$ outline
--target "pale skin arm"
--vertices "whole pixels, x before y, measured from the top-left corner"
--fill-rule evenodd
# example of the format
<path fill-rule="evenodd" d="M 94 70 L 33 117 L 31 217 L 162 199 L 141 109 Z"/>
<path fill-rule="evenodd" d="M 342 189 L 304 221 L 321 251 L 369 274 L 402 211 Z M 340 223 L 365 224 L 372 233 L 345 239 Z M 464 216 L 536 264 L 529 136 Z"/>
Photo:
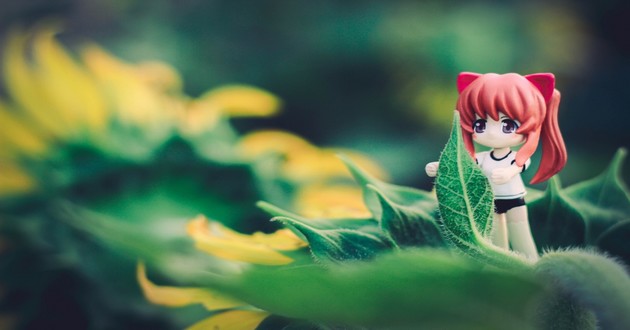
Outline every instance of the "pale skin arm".
<path fill-rule="evenodd" d="M 507 183 L 509 181 L 515 176 L 521 173 L 523 169 L 523 166 L 518 166 L 514 164 L 507 167 L 494 169 L 490 178 L 489 178 L 491 182 L 498 185 Z"/>
<path fill-rule="evenodd" d="M 437 171 L 439 166 L 439 162 L 430 162 L 425 166 L 425 170 L 428 176 L 430 177 L 434 177 L 437 175 Z"/>

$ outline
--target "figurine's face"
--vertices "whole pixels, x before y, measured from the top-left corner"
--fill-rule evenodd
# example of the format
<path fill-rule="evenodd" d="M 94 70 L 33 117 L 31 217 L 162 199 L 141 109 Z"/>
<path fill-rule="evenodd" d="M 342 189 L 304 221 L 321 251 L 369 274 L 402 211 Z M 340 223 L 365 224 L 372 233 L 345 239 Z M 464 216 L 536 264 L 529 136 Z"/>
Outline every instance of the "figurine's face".
<path fill-rule="evenodd" d="M 473 125 L 473 140 L 482 145 L 493 148 L 501 148 L 517 146 L 525 142 L 525 136 L 521 134 L 517 134 L 516 131 L 520 126 L 520 122 L 511 119 L 503 113 L 499 113 L 499 120 L 495 121 L 491 117 L 483 118 L 477 117 Z"/>

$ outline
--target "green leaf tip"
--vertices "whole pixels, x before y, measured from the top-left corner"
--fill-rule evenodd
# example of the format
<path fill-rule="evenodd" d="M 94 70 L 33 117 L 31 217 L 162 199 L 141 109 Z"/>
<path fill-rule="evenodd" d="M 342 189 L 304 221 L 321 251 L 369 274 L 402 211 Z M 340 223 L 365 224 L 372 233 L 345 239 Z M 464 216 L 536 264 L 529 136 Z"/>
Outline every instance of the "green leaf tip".
<path fill-rule="evenodd" d="M 257 207 L 270 215 L 274 217 L 278 217 L 280 216 L 284 217 L 295 218 L 303 220 L 307 220 L 299 215 L 283 209 L 277 206 L 267 202 L 263 201 L 258 201 L 256 204 Z"/>
<path fill-rule="evenodd" d="M 378 231 L 362 231 L 350 229 L 318 229 L 298 220 L 287 217 L 276 217 L 271 220 L 280 222 L 286 226 L 294 228 L 308 241 L 313 256 L 316 260 L 325 262 L 330 261 L 338 262 L 352 260 L 362 260 L 372 258 L 382 251 L 393 249 L 394 245 L 393 242 Z"/>
<path fill-rule="evenodd" d="M 371 191 L 367 189 L 367 185 L 381 186 L 382 182 L 371 176 L 366 172 L 361 169 L 348 157 L 344 155 L 340 154 L 338 156 L 348 169 L 355 180 L 361 187 L 363 192 L 363 198 L 364 202 L 368 209 L 372 214 L 374 218 L 378 219 L 382 211 L 375 195 Z"/>
<path fill-rule="evenodd" d="M 357 182 L 362 188 L 364 201 L 367 207 L 370 211 L 375 219 L 380 219 L 382 216 L 381 204 L 377 195 L 373 190 L 367 186 L 375 186 L 382 194 L 395 203 L 401 205 L 412 205 L 422 209 L 433 216 L 437 208 L 437 202 L 434 196 L 429 192 L 413 188 L 386 183 L 371 176 L 361 169 L 348 158 L 344 156 L 339 156 L 348 168 Z"/>
<path fill-rule="evenodd" d="M 355 180 L 362 186 L 368 184 L 376 179 L 360 168 L 347 156 L 344 154 L 337 154 L 336 156 L 341 160 L 348 169 Z"/>
<path fill-rule="evenodd" d="M 377 221 L 371 218 L 331 218 L 333 219 L 320 218 L 312 219 L 306 218 L 267 202 L 259 201 L 257 204 L 258 207 L 273 217 L 285 217 L 297 220 L 310 226 L 317 229 L 335 229 L 339 228 L 358 229 L 369 227 L 377 227 Z M 302 237 L 301 233 L 297 232 L 298 235 Z M 291 227 L 291 228 L 295 233 L 295 228 Z"/>
<path fill-rule="evenodd" d="M 392 201 L 385 196 L 383 192 L 373 185 L 368 185 L 367 188 L 374 192 L 378 198 L 381 206 L 382 211 L 381 218 L 379 220 L 381 229 L 390 235 L 395 243 L 400 247 L 427 246 L 440 247 L 446 245 L 440 233 L 437 222 L 431 215 L 421 208 L 414 205 L 400 205 Z"/>

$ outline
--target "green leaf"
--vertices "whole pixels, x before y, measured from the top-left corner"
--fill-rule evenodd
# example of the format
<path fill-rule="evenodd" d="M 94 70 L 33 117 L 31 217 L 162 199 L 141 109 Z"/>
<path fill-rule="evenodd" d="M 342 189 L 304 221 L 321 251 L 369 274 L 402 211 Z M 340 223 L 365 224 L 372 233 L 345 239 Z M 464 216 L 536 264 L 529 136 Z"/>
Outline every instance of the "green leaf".
<path fill-rule="evenodd" d="M 437 201 L 434 195 L 429 192 L 408 187 L 395 185 L 386 183 L 371 176 L 361 169 L 347 157 L 340 155 L 341 160 L 345 163 L 352 175 L 362 188 L 365 203 L 375 219 L 380 219 L 382 215 L 381 204 L 377 195 L 373 189 L 369 188 L 370 185 L 376 188 L 386 197 L 395 203 L 420 210 L 436 218 L 437 205 Z"/>
<path fill-rule="evenodd" d="M 621 178 L 621 171 L 624 159 L 627 153 L 626 149 L 619 149 L 615 155 L 608 169 L 600 175 L 592 179 L 572 186 L 566 189 L 567 195 L 575 201 L 575 204 L 580 212 L 585 215 L 589 227 L 587 230 L 587 243 L 593 244 L 603 232 L 620 221 L 628 220 L 630 217 L 630 194 L 626 186 Z"/>
<path fill-rule="evenodd" d="M 440 158 L 438 171 L 436 179 L 436 190 L 439 206 L 442 233 L 447 240 L 456 247 L 471 256 L 500 266 L 517 267 L 527 268 L 528 261 L 512 252 L 494 246 L 487 238 L 491 229 L 493 213 L 493 192 L 487 179 L 464 147 L 459 120 L 459 114 L 455 113 L 451 136 Z"/>
<path fill-rule="evenodd" d="M 440 214 L 450 238 L 454 240 L 458 246 L 463 245 L 474 245 L 481 246 L 490 232 L 493 214 L 493 194 L 490 184 L 485 176 L 474 162 L 464 147 L 459 124 L 459 116 L 455 115 L 451 136 L 439 160 L 439 167 L 436 179 L 436 191 L 438 199 Z"/>
<path fill-rule="evenodd" d="M 529 202 L 536 200 L 540 198 L 544 195 L 544 191 L 539 190 L 531 187 L 526 187 L 527 195 L 526 201 L 527 200 Z"/>
<path fill-rule="evenodd" d="M 537 272 L 565 292 L 571 295 L 579 304 L 592 310 L 596 315 L 602 329 L 630 329 L 630 278 L 622 266 L 610 259 L 594 253 L 576 250 L 560 252 L 553 252 L 545 254 L 535 266 Z"/>
<path fill-rule="evenodd" d="M 359 230 L 345 229 L 318 229 L 305 222 L 287 217 L 277 217 L 272 220 L 281 222 L 286 226 L 291 227 L 300 232 L 303 237 L 307 240 L 312 253 L 315 259 L 319 261 L 333 261 L 337 262 L 351 260 L 358 260 L 369 259 L 381 252 L 393 248 L 393 242 L 387 237 L 376 227 L 366 227 Z"/>
<path fill-rule="evenodd" d="M 381 206 L 381 211 L 380 226 L 384 232 L 388 233 L 397 245 L 402 247 L 423 246 L 440 247 L 446 245 L 440 233 L 436 220 L 429 214 L 420 208 L 411 206 L 400 205 L 390 200 L 375 186 L 367 185 L 377 196 Z"/>
<path fill-rule="evenodd" d="M 256 330 L 275 330 L 279 329 L 286 330 L 304 330 L 302 329 L 321 330 L 368 330 L 367 328 L 358 326 L 348 326 L 347 324 L 339 325 L 340 324 L 335 325 L 312 322 L 312 321 L 303 320 L 286 318 L 273 315 L 263 320 L 256 328 Z"/>
<path fill-rule="evenodd" d="M 346 219 L 345 218 L 339 219 L 324 219 L 320 218 L 312 219 L 308 219 L 269 203 L 261 201 L 257 203 L 258 207 L 273 217 L 286 217 L 298 220 L 311 226 L 318 229 L 337 229 L 341 228 L 348 229 L 359 229 L 365 227 L 378 227 L 378 222 L 373 219 L 350 218 Z"/>
<path fill-rule="evenodd" d="M 469 259 L 452 255 L 443 250 L 427 249 L 412 249 L 402 252 L 381 256 L 370 262 L 359 262 L 320 266 L 259 268 L 247 269 L 242 276 L 217 280 L 210 286 L 279 316 L 309 320 L 320 323 L 374 328 L 447 329 L 534 329 L 533 315 L 539 299 L 545 291 L 544 286 L 536 281 L 530 273 L 515 273 L 486 267 Z"/>
<path fill-rule="evenodd" d="M 572 247 L 584 246 L 585 242 L 586 229 L 586 225 L 584 217 L 576 208 L 574 204 L 560 188 L 559 180 L 555 175 L 549 182 L 547 189 L 542 197 L 533 201 L 528 204 L 529 218 L 533 236 L 540 251 L 541 250 L 550 248 L 555 249 L 562 247 Z"/>

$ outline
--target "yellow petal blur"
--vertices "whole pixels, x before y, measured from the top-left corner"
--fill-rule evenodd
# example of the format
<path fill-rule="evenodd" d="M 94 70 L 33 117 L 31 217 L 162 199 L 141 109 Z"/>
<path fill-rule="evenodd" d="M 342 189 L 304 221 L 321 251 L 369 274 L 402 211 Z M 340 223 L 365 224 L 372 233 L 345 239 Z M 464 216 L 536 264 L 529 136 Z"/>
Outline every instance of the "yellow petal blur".
<path fill-rule="evenodd" d="M 183 84 L 182 80 L 178 72 L 171 66 L 165 63 L 157 61 L 146 61 L 138 64 L 135 68 L 138 75 L 144 82 L 155 90 L 165 92 L 165 93 L 172 92 L 178 93 L 182 90 Z"/>
<path fill-rule="evenodd" d="M 19 319 L 17 315 L 15 315 L 8 313 L 1 313 L 0 316 L 0 329 L 17 329 L 17 324 L 19 324 Z"/>
<path fill-rule="evenodd" d="M 33 127 L 31 127 L 15 114 L 15 110 L 10 108 L 5 103 L 0 101 L 0 121 L 1 125 L 0 134 L 0 158 L 9 159 L 14 159 L 20 156 L 38 156 L 44 153 L 48 149 L 48 145 L 42 137 L 40 137 Z"/>
<path fill-rule="evenodd" d="M 86 126 L 91 134 L 103 132 L 107 122 L 108 116 L 105 102 L 94 80 L 74 60 L 54 38 L 56 31 L 52 29 L 47 29 L 37 33 L 33 42 L 33 49 L 36 62 L 36 75 L 47 97 L 47 101 L 63 120 L 75 129 Z"/>
<path fill-rule="evenodd" d="M 114 111 L 120 120 L 125 123 L 144 127 L 147 132 L 155 131 L 159 133 L 169 129 L 170 125 L 174 123 L 183 106 L 179 100 L 163 93 L 139 74 L 137 68 L 121 61 L 96 45 L 91 45 L 83 49 L 82 56 L 86 65 L 108 97 L 110 109 Z"/>
<path fill-rule="evenodd" d="M 316 152 L 316 147 L 300 137 L 288 132 L 273 130 L 264 130 L 251 133 L 244 136 L 239 143 L 238 148 L 243 157 L 250 160 L 261 156 L 266 153 L 278 153 L 284 155 L 300 152 Z"/>
<path fill-rule="evenodd" d="M 0 160 L 0 197 L 12 196 L 17 195 L 35 190 L 35 182 L 33 178 L 21 168 L 15 164 L 11 163 L 7 163 Z"/>
<path fill-rule="evenodd" d="M 341 149 L 320 149 L 312 152 L 307 152 L 293 153 L 289 155 L 283 169 L 284 174 L 289 178 L 295 181 L 307 181 L 322 180 L 333 177 L 351 177 L 350 173 L 343 162 L 336 155 L 343 154 L 347 156 L 360 167 L 375 177 L 382 178 L 386 177 L 385 172 L 373 161 L 366 156 L 353 151 Z"/>
<path fill-rule="evenodd" d="M 165 306 L 174 307 L 179 307 L 194 304 L 203 304 L 206 309 L 211 310 L 219 310 L 245 306 L 246 304 L 237 300 L 209 291 L 211 290 L 196 288 L 185 288 L 165 286 L 158 286 L 153 283 L 147 278 L 145 265 L 138 262 L 137 269 L 137 279 L 146 298 L 152 303 Z"/>
<path fill-rule="evenodd" d="M 371 214 L 364 204 L 362 192 L 361 188 L 355 186 L 337 185 L 316 184 L 312 185 L 308 185 L 300 189 L 295 199 L 295 207 L 298 213 L 305 217 L 313 219 L 322 218 L 332 219 L 339 218 L 368 218 Z"/>
<path fill-rule="evenodd" d="M 324 180 L 333 177 L 350 177 L 350 173 L 337 155 L 342 153 L 350 158 L 359 166 L 375 177 L 386 179 L 387 175 L 380 166 L 366 156 L 357 152 L 343 149 L 320 149 L 303 139 L 291 133 L 273 130 L 266 130 L 251 133 L 242 138 L 238 147 L 240 153 L 246 159 L 252 160 L 266 153 L 277 153 L 283 156 L 285 161 L 282 167 L 282 174 L 289 179 L 299 182 Z"/>
<path fill-rule="evenodd" d="M 263 320 L 271 314 L 262 311 L 240 310 L 233 310 L 214 315 L 197 323 L 186 329 L 189 330 L 255 330 Z"/>
<path fill-rule="evenodd" d="M 277 97 L 270 93 L 254 87 L 242 85 L 231 85 L 209 90 L 198 99 L 202 102 L 206 102 L 219 109 L 223 113 L 228 116 L 234 117 L 241 116 L 270 116 L 276 114 L 280 108 L 281 102 Z"/>
<path fill-rule="evenodd" d="M 26 59 L 25 49 L 26 49 L 27 36 L 22 32 L 16 29 L 10 32 L 8 37 L 3 58 L 3 69 L 7 92 L 11 98 L 21 110 L 47 133 L 57 137 L 66 137 L 72 132 L 69 128 L 67 123 L 53 111 L 48 103 L 46 94 L 43 92 L 41 84 Z"/>
<path fill-rule="evenodd" d="M 180 129 L 183 134 L 190 135 L 199 134 L 212 129 L 216 126 L 222 115 L 219 109 L 211 104 L 197 100 L 190 100 L 181 115 Z"/>
<path fill-rule="evenodd" d="M 260 233 L 260 232 L 249 235 L 238 233 L 224 226 L 218 222 L 210 222 L 204 216 L 200 216 L 190 221 L 187 227 L 188 234 L 194 239 L 196 248 L 210 254 L 223 259 L 232 260 L 265 265 L 281 265 L 293 262 L 293 259 L 277 251 L 286 251 L 295 250 L 307 245 L 290 231 L 286 229 L 282 229 L 270 234 Z"/>

